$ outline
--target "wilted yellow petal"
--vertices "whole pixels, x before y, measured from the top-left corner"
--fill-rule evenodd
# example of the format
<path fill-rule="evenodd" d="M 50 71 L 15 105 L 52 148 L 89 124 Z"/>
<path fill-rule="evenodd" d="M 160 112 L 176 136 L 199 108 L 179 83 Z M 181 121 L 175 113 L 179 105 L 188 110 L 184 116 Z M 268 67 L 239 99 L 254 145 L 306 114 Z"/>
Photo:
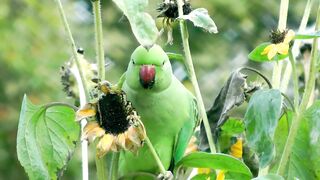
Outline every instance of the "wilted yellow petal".
<path fill-rule="evenodd" d="M 97 155 L 99 158 L 103 157 L 106 153 L 110 151 L 111 148 L 114 143 L 114 138 L 115 138 L 114 136 L 109 134 L 105 134 L 100 140 L 97 145 L 96 147 L 97 149 Z"/>
<path fill-rule="evenodd" d="M 127 138 L 133 143 L 137 146 L 141 146 L 143 140 L 140 138 L 136 128 L 132 126 L 130 126 L 127 131 Z"/>
<path fill-rule="evenodd" d="M 295 34 L 296 33 L 292 30 L 289 30 L 287 33 L 283 42 L 287 44 L 289 44 L 292 39 L 294 38 Z"/>
<path fill-rule="evenodd" d="M 278 54 L 279 53 L 283 55 L 287 55 L 289 50 L 289 44 L 285 43 L 281 43 L 277 45 L 278 50 Z"/>
<path fill-rule="evenodd" d="M 89 104 L 87 104 L 76 112 L 76 120 L 79 121 L 85 118 L 91 117 L 96 115 L 96 111 L 95 104 L 87 103 Z"/>
<path fill-rule="evenodd" d="M 266 47 L 265 48 L 261 54 L 261 55 L 265 55 L 268 54 L 271 49 L 275 47 L 275 44 L 271 44 Z"/>
<path fill-rule="evenodd" d="M 224 180 L 225 178 L 225 172 L 223 171 L 219 171 L 217 175 L 216 180 Z"/>
<path fill-rule="evenodd" d="M 270 60 L 277 54 L 278 48 L 277 50 L 277 45 L 276 45 L 272 46 L 272 47 L 269 51 L 267 55 L 269 60 Z"/>
<path fill-rule="evenodd" d="M 82 140 L 85 139 L 89 139 L 89 141 L 93 141 L 96 137 L 100 137 L 104 135 L 105 134 L 105 130 L 104 129 L 100 127 L 98 123 L 94 121 L 90 121 L 92 122 L 88 122 L 86 126 L 84 128 L 83 133 L 81 138 Z"/>
<path fill-rule="evenodd" d="M 230 151 L 231 151 L 231 155 L 237 158 L 242 158 L 243 150 L 242 152 L 243 148 L 243 142 L 242 138 L 238 138 L 237 142 L 231 146 Z"/>
<path fill-rule="evenodd" d="M 120 146 L 122 148 L 126 150 L 127 150 L 126 145 L 126 140 L 125 133 L 122 133 L 118 135 L 117 136 L 116 144 Z"/>

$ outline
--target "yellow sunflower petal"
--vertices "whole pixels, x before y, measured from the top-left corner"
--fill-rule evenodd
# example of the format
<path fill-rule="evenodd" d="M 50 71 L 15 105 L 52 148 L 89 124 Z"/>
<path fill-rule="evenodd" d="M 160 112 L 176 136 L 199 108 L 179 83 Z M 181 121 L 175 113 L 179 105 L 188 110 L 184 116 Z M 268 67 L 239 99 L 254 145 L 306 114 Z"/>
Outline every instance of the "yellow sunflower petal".
<path fill-rule="evenodd" d="M 122 148 L 126 150 L 127 150 L 126 145 L 126 138 L 125 133 L 120 133 L 122 134 L 117 135 L 116 144 L 120 146 Z"/>
<path fill-rule="evenodd" d="M 130 126 L 127 131 L 127 138 L 133 143 L 137 146 L 141 146 L 142 142 L 145 139 L 141 139 L 137 131 L 139 130 L 136 127 Z"/>
<path fill-rule="evenodd" d="M 223 171 L 219 171 L 217 175 L 216 180 L 224 180 L 225 178 L 225 172 Z"/>
<path fill-rule="evenodd" d="M 197 172 L 199 173 L 197 174 L 209 174 L 211 172 L 210 168 L 198 168 Z"/>
<path fill-rule="evenodd" d="M 76 112 L 76 120 L 79 121 L 85 118 L 91 117 L 96 115 L 96 111 L 95 104 L 87 103 L 89 104 L 87 104 Z"/>
<path fill-rule="evenodd" d="M 275 44 L 271 44 L 266 47 L 265 48 L 261 54 L 261 55 L 265 55 L 268 54 L 271 49 L 275 47 Z"/>
<path fill-rule="evenodd" d="M 295 34 L 296 33 L 292 30 L 289 30 L 287 33 L 283 42 L 287 44 L 289 44 L 292 39 L 294 38 Z"/>
<path fill-rule="evenodd" d="M 268 59 L 270 60 L 277 54 L 278 48 L 277 50 L 278 47 L 278 43 L 277 45 L 273 44 L 273 45 L 270 49 L 267 55 Z"/>
<path fill-rule="evenodd" d="M 231 155 L 237 158 L 242 158 L 243 150 L 242 152 L 243 146 L 243 142 L 242 138 L 238 138 L 237 142 L 231 146 L 230 151 L 231 151 Z"/>
<path fill-rule="evenodd" d="M 289 44 L 285 43 L 279 43 L 277 49 L 278 49 L 278 53 L 282 54 L 283 55 L 284 55 L 288 54 L 289 48 Z"/>
<path fill-rule="evenodd" d="M 82 140 L 85 139 L 89 139 L 89 141 L 95 141 L 93 140 L 97 137 L 100 137 L 104 135 L 105 134 L 105 130 L 104 129 L 100 127 L 98 123 L 94 121 L 90 121 L 92 122 L 88 122 L 86 126 L 84 128 L 83 133 L 81 138 Z"/>
<path fill-rule="evenodd" d="M 97 149 L 97 155 L 99 158 L 103 157 L 106 153 L 110 151 L 111 148 L 114 143 L 115 136 L 114 138 L 114 136 L 109 134 L 105 134 L 100 140 L 97 145 L 96 147 Z"/>

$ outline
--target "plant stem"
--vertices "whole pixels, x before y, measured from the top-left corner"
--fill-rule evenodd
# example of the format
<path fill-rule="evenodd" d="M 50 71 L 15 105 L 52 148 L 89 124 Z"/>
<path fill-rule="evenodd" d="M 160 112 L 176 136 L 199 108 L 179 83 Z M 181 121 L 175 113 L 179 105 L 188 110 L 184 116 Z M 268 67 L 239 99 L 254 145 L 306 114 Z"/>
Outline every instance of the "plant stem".
<path fill-rule="evenodd" d="M 306 28 L 307 23 L 309 18 L 311 9 L 314 2 L 314 0 L 308 0 L 308 1 L 305 8 L 304 12 L 299 28 L 298 32 L 303 32 Z M 283 75 L 283 78 L 281 84 L 281 91 L 286 93 L 288 86 L 292 71 L 292 67 L 291 64 L 287 63 L 286 66 L 285 71 Z M 301 43 L 301 41 L 299 40 L 295 40 L 293 45 L 292 50 L 294 53 L 299 51 L 299 47 Z"/>
<path fill-rule="evenodd" d="M 75 60 L 78 71 L 79 71 L 80 77 L 82 84 L 82 89 L 83 89 L 85 94 L 86 100 L 87 102 L 89 99 L 89 94 L 86 81 L 85 80 L 83 71 L 79 60 L 77 50 L 72 34 L 68 23 L 66 17 L 60 0 L 55 0 L 57 4 L 60 16 L 63 22 L 64 28 L 68 35 L 68 39 L 72 49 L 72 53 Z"/>
<path fill-rule="evenodd" d="M 299 110 L 294 116 L 291 127 L 289 133 L 280 162 L 277 172 L 277 174 L 282 175 L 284 175 L 287 162 L 288 162 L 292 147 L 299 128 L 300 124 L 302 121 L 302 115 L 306 109 L 310 98 L 311 92 L 313 91 L 315 84 L 315 79 L 317 71 L 316 66 L 317 66 L 318 54 L 318 38 L 314 38 L 312 47 L 310 67 L 310 73 L 301 102 L 300 107 L 299 105 Z M 320 27 L 320 3 L 319 5 L 317 15 L 316 26 L 315 31 L 318 31 Z"/>
<path fill-rule="evenodd" d="M 211 153 L 215 153 L 216 151 L 214 144 L 210 127 L 206 113 L 206 112 L 202 98 L 198 83 L 194 69 L 188 41 L 188 33 L 185 21 L 182 19 L 180 19 L 180 28 L 185 56 L 185 63 L 188 73 L 190 79 L 193 86 L 198 104 L 199 111 L 204 124 L 205 129 L 210 149 Z M 177 1 L 178 5 L 179 17 L 183 17 L 183 10 L 182 8 L 183 4 L 183 0 L 179 0 Z"/>
<path fill-rule="evenodd" d="M 120 152 L 118 153 L 119 152 L 114 152 L 112 155 L 111 166 L 109 172 L 110 172 L 109 177 L 110 180 L 117 180 L 118 176 L 118 167 Z"/>
<path fill-rule="evenodd" d="M 100 180 L 104 180 L 108 179 L 107 172 L 106 174 L 107 170 L 106 159 L 104 158 L 100 158 L 96 156 L 95 159 L 96 168 L 97 172 L 97 179 Z"/>
<path fill-rule="evenodd" d="M 285 30 L 286 26 L 287 16 L 289 0 L 281 0 L 279 16 L 278 29 L 281 31 Z M 278 89 L 280 86 L 281 75 L 282 67 L 283 64 L 282 61 L 276 61 L 274 65 L 272 79 L 272 83 L 273 87 Z"/>
<path fill-rule="evenodd" d="M 298 77 L 296 69 L 296 62 L 294 58 L 291 50 L 289 50 L 289 59 L 292 67 L 293 75 L 294 92 L 294 106 L 295 110 L 297 110 L 299 105 L 299 92 L 298 81 Z"/>
<path fill-rule="evenodd" d="M 76 46 L 68 23 L 60 0 L 55 0 L 56 4 L 57 4 L 59 13 L 61 18 L 63 22 L 64 28 L 68 35 L 68 39 L 71 46 L 73 56 L 76 63 L 77 68 L 77 72 L 72 73 L 75 75 L 79 90 L 80 104 L 82 106 L 84 106 L 89 100 L 89 93 L 82 68 L 79 60 L 79 56 L 77 52 Z M 82 159 L 82 178 L 83 180 L 87 180 L 89 179 L 88 162 L 88 141 L 84 139 L 81 143 Z M 84 118 L 81 122 L 81 132 L 83 132 L 83 128 L 84 128 L 87 122 Z"/>
<path fill-rule="evenodd" d="M 162 174 L 166 174 L 166 170 L 163 165 L 160 159 L 153 146 L 148 137 L 147 138 L 146 136 L 145 141 L 148 147 L 154 158 L 155 159 L 160 171 Z"/>
<path fill-rule="evenodd" d="M 91 0 L 92 2 L 93 11 L 95 28 L 95 42 L 96 56 L 98 68 L 98 77 L 102 82 L 105 78 L 105 65 L 104 56 L 103 37 L 102 24 L 101 13 L 101 9 L 100 0 Z M 106 160 L 105 156 L 99 159 L 96 155 L 95 162 L 96 160 L 97 177 L 99 180 L 103 180 L 107 179 L 107 169 Z"/>
<path fill-rule="evenodd" d="M 103 37 L 102 25 L 101 14 L 101 9 L 100 0 L 92 0 L 93 12 L 94 16 L 95 32 L 96 47 L 96 51 L 98 70 L 98 75 L 100 80 L 103 81 L 105 78 L 105 63 L 104 56 Z"/>

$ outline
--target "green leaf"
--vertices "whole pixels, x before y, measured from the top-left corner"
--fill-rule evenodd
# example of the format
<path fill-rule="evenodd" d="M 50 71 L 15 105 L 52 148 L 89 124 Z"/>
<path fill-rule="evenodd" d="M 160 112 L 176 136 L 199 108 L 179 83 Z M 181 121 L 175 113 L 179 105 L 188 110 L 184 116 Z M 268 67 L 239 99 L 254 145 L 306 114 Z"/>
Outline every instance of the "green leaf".
<path fill-rule="evenodd" d="M 178 54 L 174 53 L 166 52 L 167 56 L 168 56 L 170 61 L 175 61 L 182 62 L 183 64 L 184 60 L 184 56 L 182 54 Z"/>
<path fill-rule="evenodd" d="M 288 179 L 292 179 L 296 177 L 300 179 L 320 179 L 320 139 L 319 135 L 320 131 L 320 121 L 319 123 L 320 115 L 320 101 L 318 101 L 315 103 L 303 113 L 303 120 L 300 126 L 293 146 L 292 151 L 289 162 L 288 172 L 287 173 Z"/>
<path fill-rule="evenodd" d="M 131 27 L 132 30 L 136 38 L 140 44 L 146 47 L 151 47 L 155 42 L 158 37 L 159 33 L 154 20 L 153 19 L 148 13 L 144 12 L 144 10 L 148 4 L 148 0 L 113 0 L 114 3 L 118 6 L 128 19 L 130 23 Z"/>
<path fill-rule="evenodd" d="M 319 38 L 320 36 L 320 31 L 316 31 L 318 32 L 314 32 L 309 34 L 296 34 L 294 37 L 294 39 L 308 39 Z"/>
<path fill-rule="evenodd" d="M 248 167 L 241 161 L 229 155 L 217 153 L 213 154 L 202 152 L 196 152 L 188 155 L 181 159 L 177 164 L 175 168 L 175 172 L 179 167 L 183 166 L 186 167 L 207 168 L 223 170 L 230 172 L 234 172 L 244 174 L 251 177 L 252 175 Z"/>
<path fill-rule="evenodd" d="M 271 60 L 268 59 L 267 55 L 261 55 L 261 54 L 266 47 L 272 43 L 269 42 L 265 42 L 259 45 L 252 51 L 250 53 L 248 56 L 249 59 L 253 61 L 260 62 L 267 62 L 276 60 L 276 61 L 278 60 L 282 60 L 289 56 L 287 55 L 282 55 L 278 54 Z"/>
<path fill-rule="evenodd" d="M 195 26 L 200 27 L 209 32 L 210 33 L 218 33 L 217 27 L 214 22 L 209 15 L 207 9 L 203 8 L 198 8 L 194 10 L 187 15 L 183 15 L 181 18 L 186 20 L 190 20 Z"/>
<path fill-rule="evenodd" d="M 37 106 L 32 104 L 25 95 L 22 104 L 20 115 L 17 139 L 17 150 L 18 158 L 28 175 L 30 179 L 57 179 L 61 176 L 63 171 L 66 167 L 67 163 L 70 159 L 75 147 L 77 140 L 79 139 L 80 129 L 79 125 L 75 121 L 75 113 L 73 109 L 65 106 L 52 106 L 47 109 L 46 106 Z"/>
<path fill-rule="evenodd" d="M 284 178 L 276 174 L 268 174 L 266 175 L 257 177 L 252 179 L 253 180 L 284 180 Z"/>
<path fill-rule="evenodd" d="M 216 178 L 216 174 L 214 173 L 210 173 L 208 174 L 198 174 L 192 177 L 191 180 L 206 180 L 210 179 L 211 180 L 215 180 Z"/>
<path fill-rule="evenodd" d="M 234 135 L 242 133 L 245 129 L 245 127 L 243 121 L 237 119 L 231 118 L 229 118 L 222 126 L 221 128 L 223 132 L 229 134 Z"/>
<path fill-rule="evenodd" d="M 270 89 L 268 90 L 259 90 L 254 93 L 251 98 L 249 102 L 247 110 L 244 118 L 246 129 L 246 135 L 248 141 L 248 145 L 258 154 L 259 160 L 259 166 L 262 168 L 270 164 L 274 156 L 274 147 L 273 143 L 274 133 L 279 119 L 281 114 L 282 99 L 280 90 Z"/>

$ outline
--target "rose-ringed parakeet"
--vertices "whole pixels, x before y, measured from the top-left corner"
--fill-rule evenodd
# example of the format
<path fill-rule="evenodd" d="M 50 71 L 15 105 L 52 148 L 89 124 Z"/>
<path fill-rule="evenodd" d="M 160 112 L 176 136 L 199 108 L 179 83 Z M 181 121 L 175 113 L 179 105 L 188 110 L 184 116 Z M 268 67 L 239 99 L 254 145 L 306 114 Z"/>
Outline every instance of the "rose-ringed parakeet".
<path fill-rule="evenodd" d="M 126 78 L 122 88 L 127 95 L 127 99 L 132 102 L 132 106 L 137 110 L 146 129 L 147 134 L 165 168 L 168 170 L 174 166 L 183 156 L 198 120 L 197 106 L 195 98 L 180 82 L 173 74 L 170 62 L 168 57 L 161 47 L 157 45 L 154 45 L 148 49 L 140 46 L 133 52 L 128 68 L 125 74 Z M 155 160 L 147 146 L 145 145 L 139 149 L 136 155 L 130 152 L 125 151 L 121 152 L 119 166 L 119 176 L 128 175 L 132 173 L 145 172 L 156 174 L 160 172 Z"/>

